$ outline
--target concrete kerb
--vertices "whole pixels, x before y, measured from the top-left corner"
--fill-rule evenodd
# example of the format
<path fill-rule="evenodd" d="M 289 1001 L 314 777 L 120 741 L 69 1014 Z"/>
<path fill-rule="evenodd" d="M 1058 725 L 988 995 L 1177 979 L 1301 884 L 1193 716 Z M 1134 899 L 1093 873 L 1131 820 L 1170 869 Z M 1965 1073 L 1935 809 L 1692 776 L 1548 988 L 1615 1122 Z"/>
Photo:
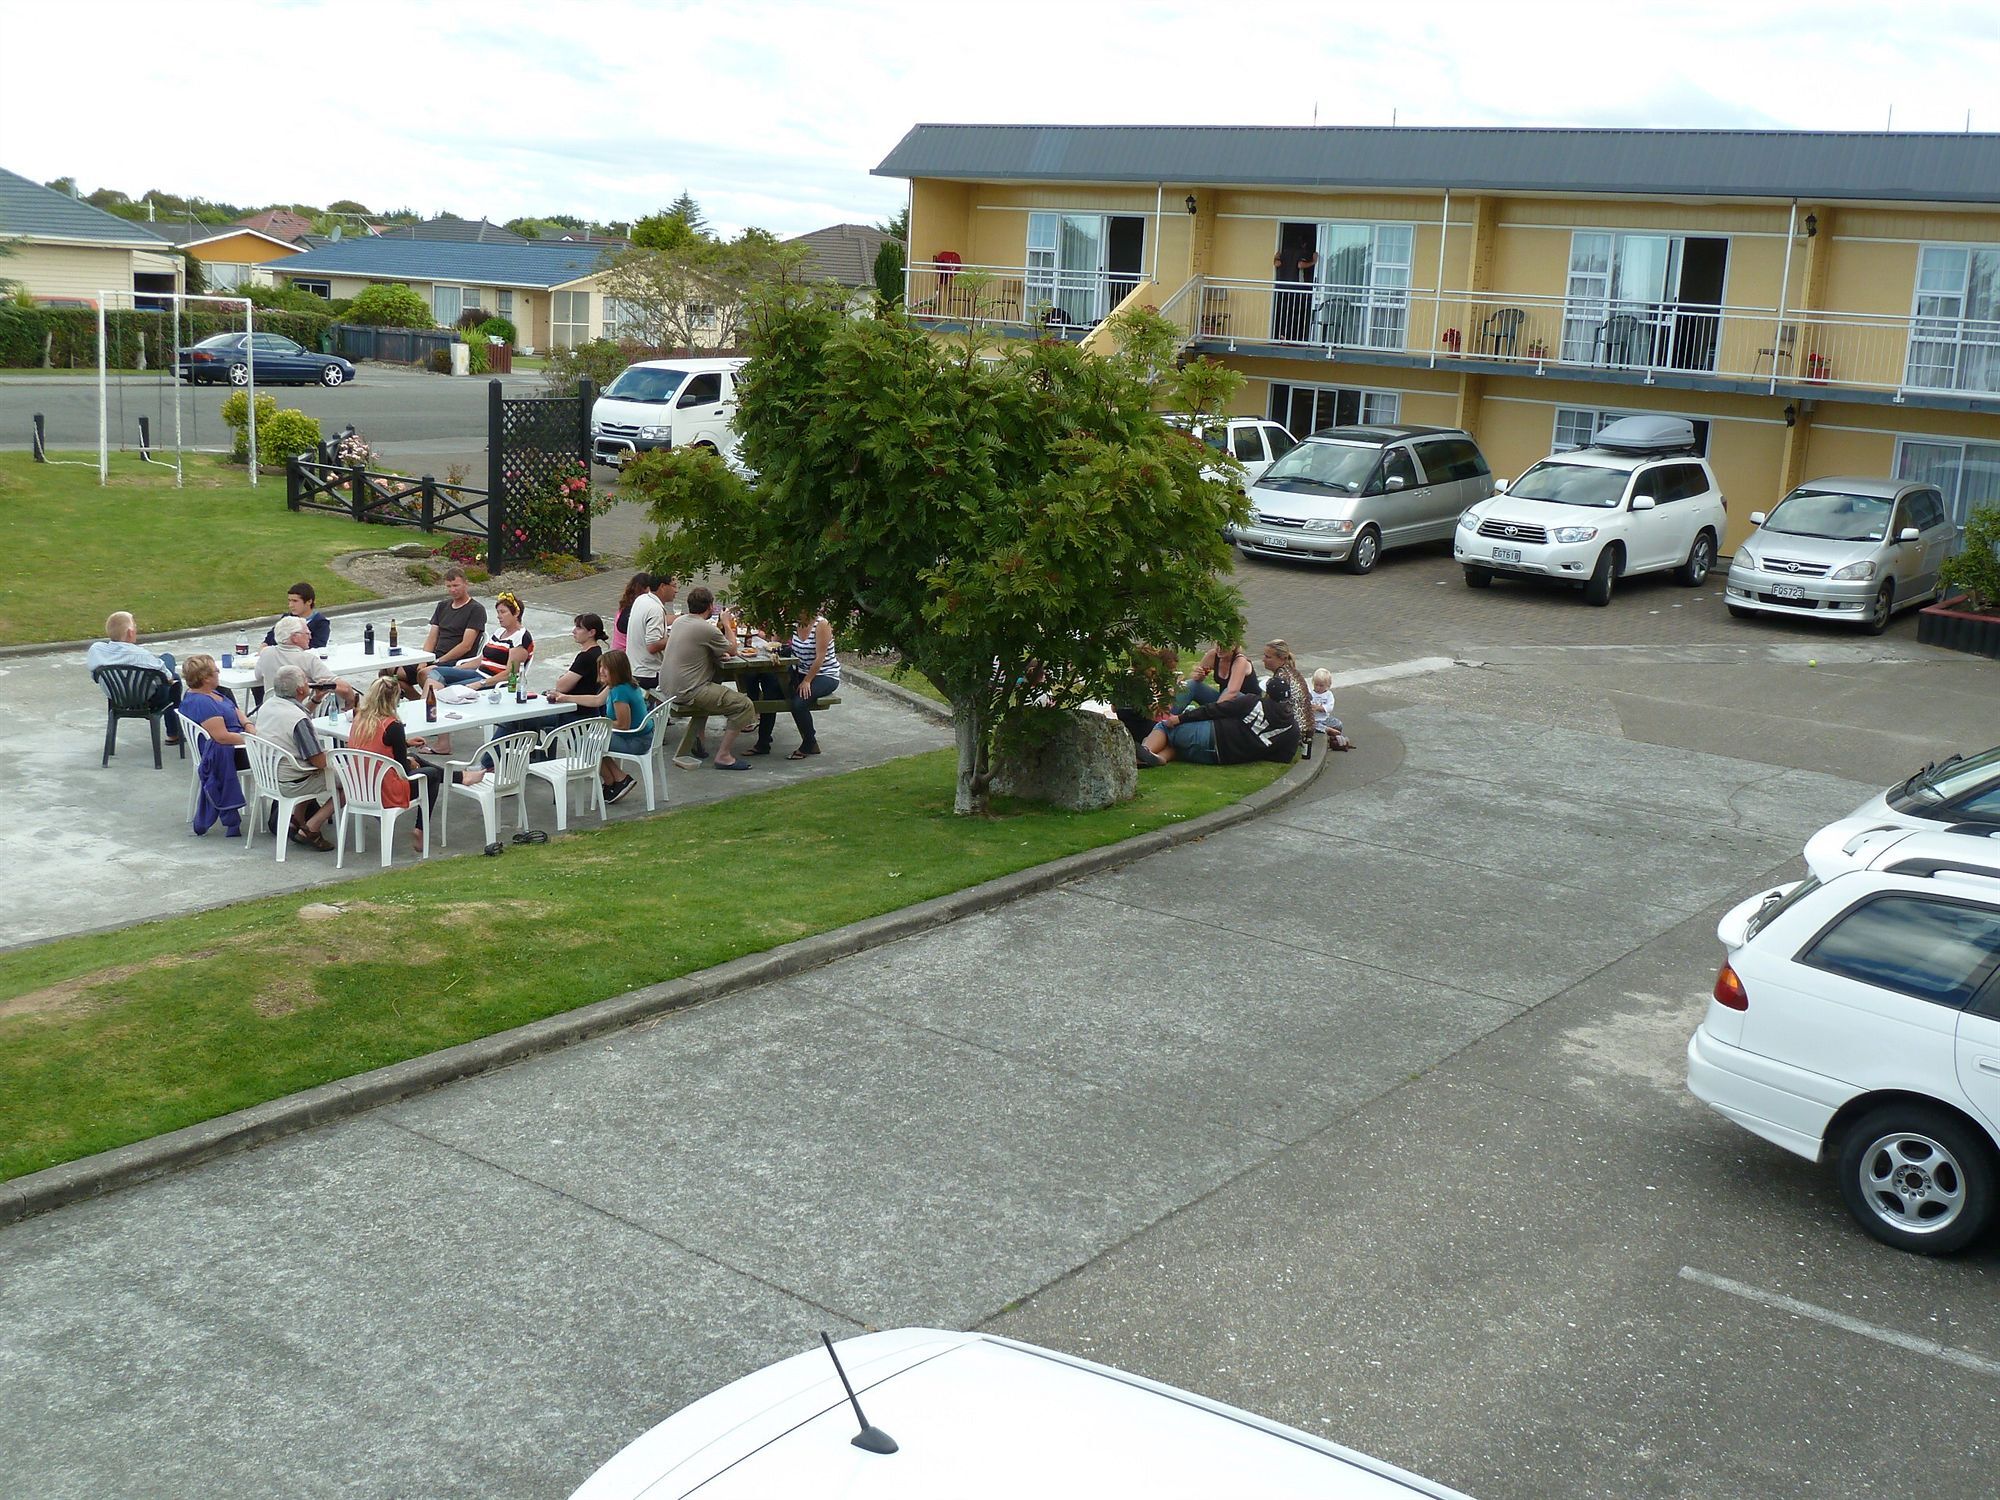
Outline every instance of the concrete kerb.
<path fill-rule="evenodd" d="M 845 676 L 866 691 L 888 698 L 935 721 L 949 725 L 953 719 L 953 712 L 949 707 L 875 674 L 850 665 L 845 670 Z"/>
<path fill-rule="evenodd" d="M 0 1225 L 6 1225 L 518 1062 L 665 1014 L 839 960 L 1216 833 L 1282 807 L 1309 788 L 1334 758 L 1324 755 L 1294 763 L 1282 777 L 1232 805 L 1185 822 L 1034 867 L 900 910 L 496 1034 L 327 1084 L 0 1184 Z"/>

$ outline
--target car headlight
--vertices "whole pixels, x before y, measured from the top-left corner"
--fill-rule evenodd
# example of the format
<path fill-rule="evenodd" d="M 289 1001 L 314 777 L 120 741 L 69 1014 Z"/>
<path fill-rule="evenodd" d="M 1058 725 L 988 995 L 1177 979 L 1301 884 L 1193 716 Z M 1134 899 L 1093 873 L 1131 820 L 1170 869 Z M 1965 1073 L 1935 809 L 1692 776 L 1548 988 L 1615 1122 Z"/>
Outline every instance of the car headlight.
<path fill-rule="evenodd" d="M 1571 544 L 1592 541 L 1597 534 L 1597 528 L 1577 526 L 1555 527 L 1551 534 L 1554 541 L 1563 544 Z"/>
<path fill-rule="evenodd" d="M 1457 523 L 1459 529 L 1476 530 L 1479 523 L 1479 518 L 1473 511 L 1469 510 L 1461 513 Z"/>
<path fill-rule="evenodd" d="M 1302 529 L 1309 533 L 1339 535 L 1350 535 L 1355 529 L 1357 523 L 1351 519 L 1323 519 L 1306 521 Z"/>
<path fill-rule="evenodd" d="M 1735 561 L 1742 563 L 1748 570 L 1761 570 L 1762 565 L 1760 559 L 1753 553 L 1746 548 L 1739 548 Z"/>
<path fill-rule="evenodd" d="M 639 434 L 642 439 L 651 441 L 666 440 L 670 437 L 670 426 L 642 426 Z"/>
<path fill-rule="evenodd" d="M 1829 576 L 1833 581 L 1856 581 L 1872 579 L 1876 575 L 1877 565 L 1874 560 L 1866 560 L 1847 565 L 1832 572 Z"/>

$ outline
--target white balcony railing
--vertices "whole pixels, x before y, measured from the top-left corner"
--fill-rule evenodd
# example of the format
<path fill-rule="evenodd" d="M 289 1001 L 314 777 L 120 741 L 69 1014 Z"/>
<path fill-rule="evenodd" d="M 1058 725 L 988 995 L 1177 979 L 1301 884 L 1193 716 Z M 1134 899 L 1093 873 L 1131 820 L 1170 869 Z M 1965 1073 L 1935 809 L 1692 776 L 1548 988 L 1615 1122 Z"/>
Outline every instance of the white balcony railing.
<path fill-rule="evenodd" d="M 1086 330 L 1108 317 L 1145 278 L 1138 272 L 1081 271 L 1048 267 L 958 265 L 922 262 L 909 265 L 906 274 L 906 307 L 914 316 L 943 322 L 996 324 L 1024 329 Z"/>

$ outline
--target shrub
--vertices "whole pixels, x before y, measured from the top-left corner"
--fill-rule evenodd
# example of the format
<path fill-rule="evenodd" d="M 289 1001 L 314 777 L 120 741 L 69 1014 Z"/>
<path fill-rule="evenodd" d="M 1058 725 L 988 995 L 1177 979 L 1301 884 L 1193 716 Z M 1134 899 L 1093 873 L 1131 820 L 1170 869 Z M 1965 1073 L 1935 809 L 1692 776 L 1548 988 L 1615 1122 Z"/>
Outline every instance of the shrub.
<path fill-rule="evenodd" d="M 485 554 L 485 546 L 479 539 L 464 535 L 451 535 L 446 540 L 441 550 L 453 562 L 466 566 L 483 559 Z"/>
<path fill-rule="evenodd" d="M 430 328 L 436 324 L 432 311 L 425 299 L 405 284 L 379 284 L 369 286 L 354 298 L 348 310 L 348 321 L 365 326 L 385 327 Z"/>
<path fill-rule="evenodd" d="M 327 299 L 289 284 L 269 287 L 245 283 L 230 294 L 244 296 L 259 310 L 287 311 L 331 316 L 331 306 Z"/>
<path fill-rule="evenodd" d="M 474 332 L 486 338 L 497 338 L 510 347 L 516 346 L 518 341 L 516 325 L 505 317 L 489 316 L 475 327 Z"/>
<path fill-rule="evenodd" d="M 466 341 L 468 352 L 468 373 L 474 375 L 483 375 L 489 373 L 490 366 L 489 347 L 483 338 L 476 335 Z"/>
<path fill-rule="evenodd" d="M 316 450 L 321 440 L 321 429 L 317 420 L 296 409 L 279 410 L 275 396 L 259 392 L 256 404 L 256 431 L 260 467 L 281 464 L 292 456 Z M 222 419 L 236 432 L 232 456 L 235 462 L 247 463 L 249 445 L 247 392 L 235 390 L 224 402 L 221 409 Z"/>
<path fill-rule="evenodd" d="M 603 513 L 611 505 L 611 495 L 593 490 L 587 468 L 580 460 L 571 459 L 562 465 L 543 490 L 517 495 L 511 487 L 516 481 L 510 475 L 504 538 L 506 555 L 510 558 L 536 558 L 551 554 L 573 555 L 579 544 L 581 527 L 586 517 Z"/>
<path fill-rule="evenodd" d="M 475 328 L 486 319 L 487 314 L 482 308 L 466 308 L 461 313 L 453 325 L 454 329 L 463 332 Z"/>
<path fill-rule="evenodd" d="M 92 368 L 97 362 L 96 311 L 86 308 L 50 308 L 0 303 L 0 367 L 33 367 L 42 364 L 44 339 L 48 339 L 50 364 L 59 368 Z M 174 326 L 170 312 L 119 309 L 106 312 L 106 354 L 113 368 L 136 368 L 142 346 L 150 369 L 170 368 Z M 282 334 L 309 348 L 317 348 L 332 320 L 330 306 L 325 314 L 260 310 L 254 320 L 258 331 Z M 182 310 L 179 339 L 184 347 L 219 333 L 242 332 L 244 320 L 240 310 L 200 311 Z"/>
<path fill-rule="evenodd" d="M 449 375 L 451 371 L 451 359 L 448 349 L 435 349 L 428 355 L 427 366 L 431 372 L 445 375 Z"/>
<path fill-rule="evenodd" d="M 1978 612 L 2000 612 L 2000 508 L 1989 507 L 1974 512 L 1966 525 L 1963 549 L 1944 564 L 1941 573 L 1944 584 L 1963 593 L 1971 609 Z"/>
<path fill-rule="evenodd" d="M 600 390 L 610 384 L 630 364 L 637 360 L 652 357 L 653 351 L 641 345 L 604 339 L 598 339 L 566 349 L 552 349 L 549 353 L 544 375 L 552 395 L 574 395 L 581 378 L 590 378 Z"/>

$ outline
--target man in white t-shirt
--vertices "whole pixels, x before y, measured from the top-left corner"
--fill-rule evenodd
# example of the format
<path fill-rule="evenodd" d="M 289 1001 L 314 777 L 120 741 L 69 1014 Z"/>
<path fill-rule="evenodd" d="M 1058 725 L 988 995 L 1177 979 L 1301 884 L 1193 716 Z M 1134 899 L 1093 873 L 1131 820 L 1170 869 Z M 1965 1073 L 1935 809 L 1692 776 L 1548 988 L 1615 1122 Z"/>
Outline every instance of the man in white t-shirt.
<path fill-rule="evenodd" d="M 627 619 L 627 647 L 635 684 L 646 692 L 656 690 L 659 684 L 669 628 L 675 615 L 671 607 L 678 591 L 676 579 L 665 575 L 654 578 L 652 589 L 639 595 L 633 602 Z"/>
<path fill-rule="evenodd" d="M 315 701 L 327 691 L 335 692 L 344 707 L 352 709 L 358 701 L 358 694 L 352 686 L 334 675 L 319 652 L 310 648 L 310 622 L 302 617 L 287 615 L 280 618 L 273 627 L 273 643 L 259 651 L 256 667 L 260 691 L 267 698 L 275 691 L 275 677 L 284 666 L 297 666 L 310 685 Z"/>

